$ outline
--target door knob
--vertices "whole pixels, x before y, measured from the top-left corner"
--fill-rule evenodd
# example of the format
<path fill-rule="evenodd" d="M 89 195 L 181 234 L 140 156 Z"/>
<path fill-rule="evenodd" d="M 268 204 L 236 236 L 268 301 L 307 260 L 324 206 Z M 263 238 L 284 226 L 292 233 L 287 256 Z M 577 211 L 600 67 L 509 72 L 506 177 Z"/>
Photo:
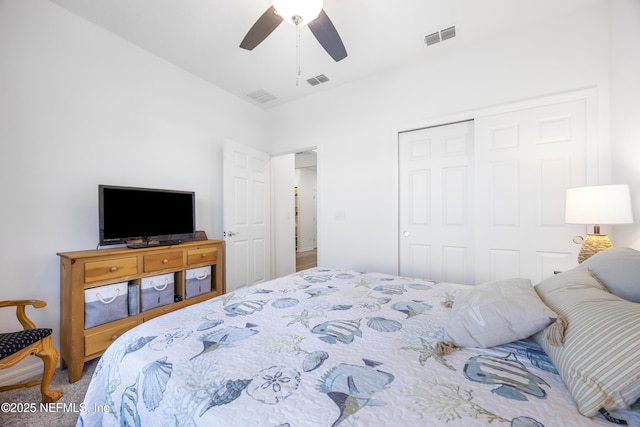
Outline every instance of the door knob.
<path fill-rule="evenodd" d="M 241 233 L 237 232 L 230 231 L 226 233 L 228 235 L 226 236 L 233 237 L 235 235 L 237 235 Z"/>

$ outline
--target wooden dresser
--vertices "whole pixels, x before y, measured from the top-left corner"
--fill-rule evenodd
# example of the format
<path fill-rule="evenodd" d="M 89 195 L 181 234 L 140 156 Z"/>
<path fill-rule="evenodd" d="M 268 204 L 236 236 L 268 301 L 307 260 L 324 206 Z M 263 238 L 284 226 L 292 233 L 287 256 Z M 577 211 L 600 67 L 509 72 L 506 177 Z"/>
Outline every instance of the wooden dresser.
<path fill-rule="evenodd" d="M 168 312 L 218 296 L 225 292 L 223 275 L 224 255 L 223 241 L 213 240 L 204 240 L 183 243 L 175 246 L 165 246 L 137 249 L 121 248 L 92 250 L 58 253 L 60 261 L 61 311 L 61 345 L 60 352 L 62 369 L 68 368 L 69 381 L 73 383 L 80 379 L 85 361 L 99 357 L 110 344 L 123 333 L 141 323 Z M 84 290 L 87 289 L 125 281 L 138 288 L 138 299 L 142 294 L 141 283 L 143 278 L 173 272 L 175 281 L 175 294 L 178 300 L 172 303 L 87 329 L 84 328 Z M 211 291 L 191 298 L 186 298 L 185 284 L 187 269 L 211 266 Z"/>

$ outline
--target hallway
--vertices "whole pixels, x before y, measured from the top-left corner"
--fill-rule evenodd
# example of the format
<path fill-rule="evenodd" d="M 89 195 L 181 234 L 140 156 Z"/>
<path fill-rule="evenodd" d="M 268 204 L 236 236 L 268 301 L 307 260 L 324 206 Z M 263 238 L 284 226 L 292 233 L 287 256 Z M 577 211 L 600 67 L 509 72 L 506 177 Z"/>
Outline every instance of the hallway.
<path fill-rule="evenodd" d="M 296 252 L 296 271 L 299 271 L 315 267 L 317 266 L 317 249 L 303 252 Z"/>

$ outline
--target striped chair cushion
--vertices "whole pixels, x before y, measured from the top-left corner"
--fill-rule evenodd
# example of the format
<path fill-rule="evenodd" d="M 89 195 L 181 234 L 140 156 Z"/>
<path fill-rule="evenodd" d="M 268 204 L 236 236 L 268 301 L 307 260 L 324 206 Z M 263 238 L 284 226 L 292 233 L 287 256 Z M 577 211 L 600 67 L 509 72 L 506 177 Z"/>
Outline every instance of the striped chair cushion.
<path fill-rule="evenodd" d="M 580 413 L 588 417 L 596 416 L 601 408 L 608 410 L 628 407 L 640 397 L 640 312 L 640 304 L 624 300 L 610 293 L 585 269 L 577 268 L 548 278 L 538 284 L 536 290 L 544 302 L 567 322 L 563 346 L 552 346 L 545 338 L 545 329 L 534 336 L 551 358 L 572 395 Z"/>
<path fill-rule="evenodd" d="M 0 360 L 19 351 L 28 346 L 52 334 L 52 329 L 46 328 L 40 328 L 8 333 L 0 333 Z"/>

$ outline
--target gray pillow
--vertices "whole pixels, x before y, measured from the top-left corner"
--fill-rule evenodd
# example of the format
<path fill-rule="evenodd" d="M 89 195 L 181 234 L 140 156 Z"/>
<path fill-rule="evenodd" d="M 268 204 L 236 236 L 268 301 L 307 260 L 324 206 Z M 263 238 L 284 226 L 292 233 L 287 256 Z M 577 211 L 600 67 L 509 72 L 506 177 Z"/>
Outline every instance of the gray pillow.
<path fill-rule="evenodd" d="M 640 251 L 629 248 L 612 248 L 596 254 L 584 261 L 578 268 L 588 268 L 591 272 L 612 294 L 629 301 L 640 303 Z"/>
<path fill-rule="evenodd" d="M 514 278 L 475 286 L 457 296 L 453 305 L 451 313 L 446 326 L 445 337 L 457 347 L 480 347 L 485 348 L 507 343 L 528 337 L 541 330 L 557 318 L 557 314 L 545 305 L 539 297 L 530 280 L 522 278 Z"/>

